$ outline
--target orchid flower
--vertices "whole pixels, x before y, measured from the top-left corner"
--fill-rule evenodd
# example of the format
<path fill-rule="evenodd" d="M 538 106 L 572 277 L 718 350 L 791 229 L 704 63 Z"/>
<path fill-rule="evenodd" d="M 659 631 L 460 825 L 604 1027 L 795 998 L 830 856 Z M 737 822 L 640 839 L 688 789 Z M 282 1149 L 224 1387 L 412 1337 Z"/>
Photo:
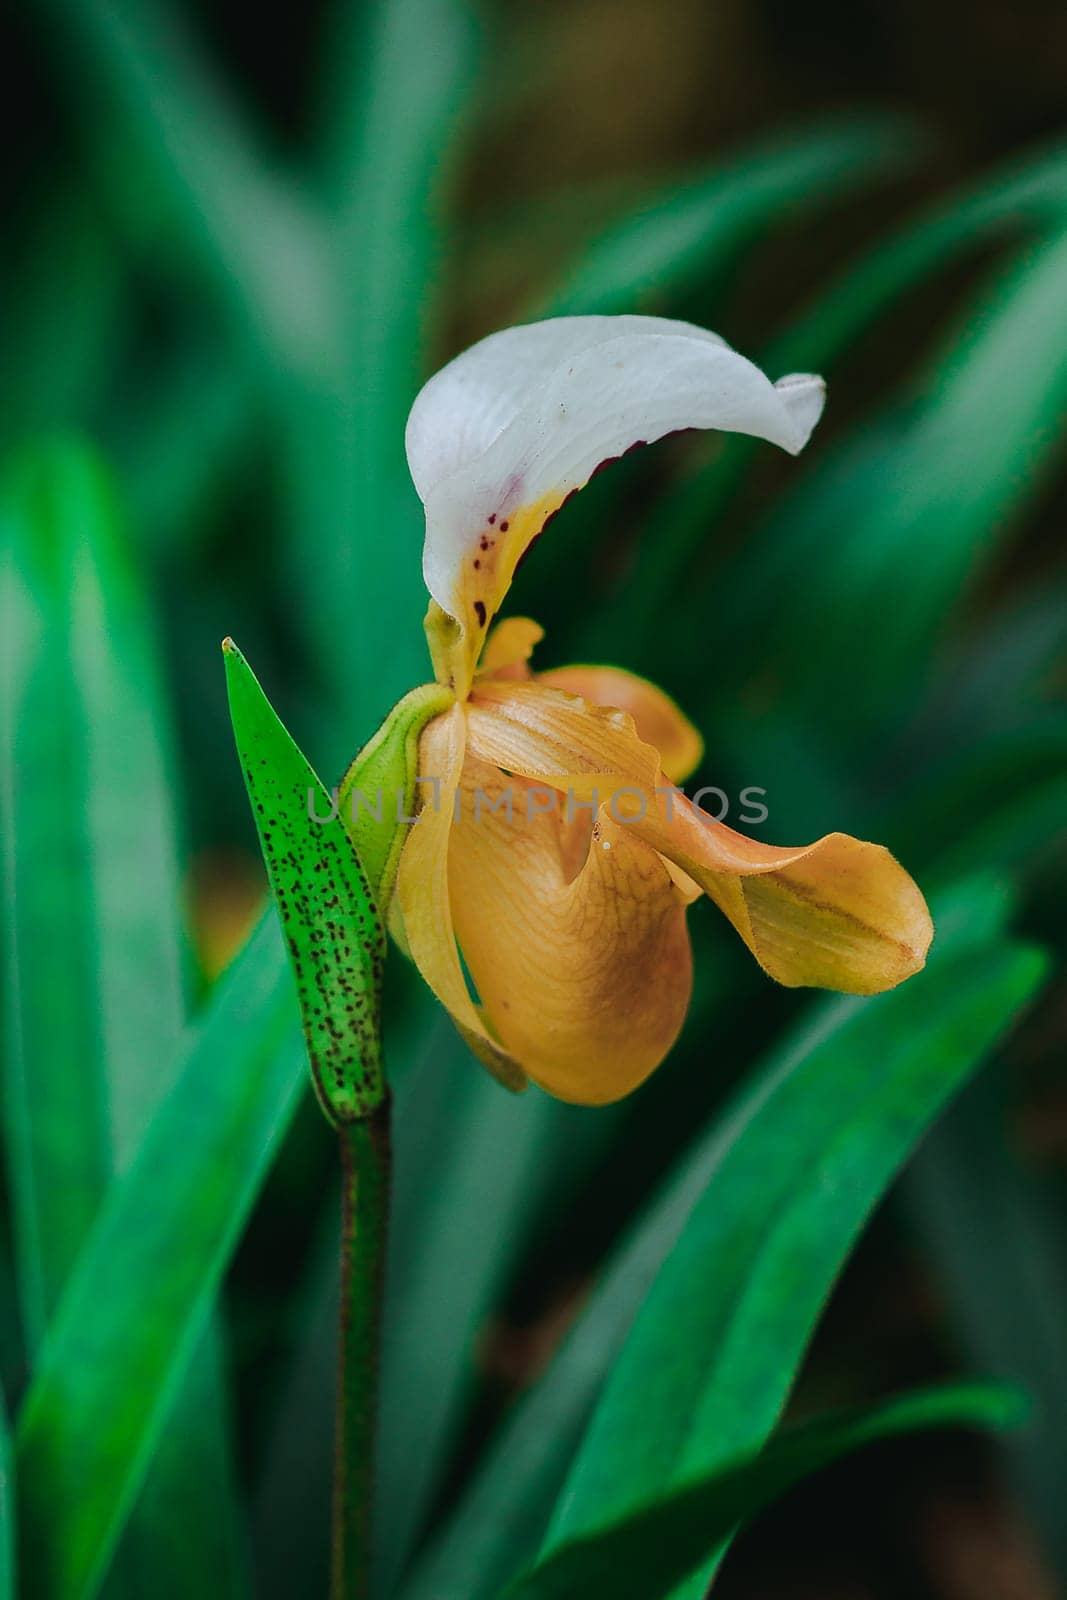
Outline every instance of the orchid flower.
<path fill-rule="evenodd" d="M 430 597 L 427 632 L 436 678 L 448 694 L 418 737 L 421 809 L 399 852 L 394 919 L 413 960 L 477 1056 L 514 1088 L 533 1080 L 558 1098 L 590 1105 L 629 1094 L 666 1057 L 684 1021 L 693 981 L 686 908 L 703 893 L 723 912 L 767 973 L 779 982 L 869 995 L 893 987 L 922 967 L 933 928 L 916 883 L 884 848 L 835 832 L 799 849 L 765 845 L 710 819 L 676 789 L 701 758 L 702 738 L 681 711 L 659 688 L 618 668 L 578 666 L 534 673 L 529 661 L 543 630 L 524 617 L 494 623 L 519 562 L 559 509 L 599 468 L 636 446 L 691 427 L 751 434 L 796 455 L 806 443 L 825 403 L 822 380 L 803 373 L 772 381 L 714 334 L 685 323 L 638 315 L 559 318 L 494 334 L 459 356 L 427 383 L 414 402 L 405 436 L 410 470 L 427 515 L 423 570 Z"/>

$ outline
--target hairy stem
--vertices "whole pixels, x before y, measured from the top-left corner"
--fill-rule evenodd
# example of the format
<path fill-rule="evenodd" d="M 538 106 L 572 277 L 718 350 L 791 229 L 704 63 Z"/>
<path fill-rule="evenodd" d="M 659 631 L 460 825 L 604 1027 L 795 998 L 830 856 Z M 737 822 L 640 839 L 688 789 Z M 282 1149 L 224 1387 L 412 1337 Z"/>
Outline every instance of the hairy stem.
<path fill-rule="evenodd" d="M 341 1283 L 335 1469 L 333 1508 L 333 1600 L 366 1600 L 370 1586 L 373 1462 L 376 1419 L 380 1332 L 390 1185 L 390 1105 L 388 1099 L 369 1117 L 339 1128 L 342 1174 Z"/>

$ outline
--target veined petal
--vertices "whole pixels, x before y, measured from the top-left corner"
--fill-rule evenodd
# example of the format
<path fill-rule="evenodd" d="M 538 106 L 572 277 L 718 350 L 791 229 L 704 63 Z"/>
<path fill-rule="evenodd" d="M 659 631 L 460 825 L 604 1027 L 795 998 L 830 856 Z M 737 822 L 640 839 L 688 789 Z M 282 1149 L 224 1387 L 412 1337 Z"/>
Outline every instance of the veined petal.
<path fill-rule="evenodd" d="M 449 858 L 453 918 L 460 946 L 486 1013 L 504 1049 L 539 1084 L 558 1098 L 584 1104 L 605 1104 L 630 1092 L 658 1065 L 673 1044 L 685 1016 L 691 988 L 691 956 L 685 921 L 685 902 L 656 851 L 602 813 L 589 834 L 576 873 L 567 858 L 567 825 L 561 798 L 546 788 L 511 778 L 468 754 L 464 767 L 462 819 L 452 829 Z"/>
<path fill-rule="evenodd" d="M 913 880 L 885 848 L 835 832 L 803 848 L 776 847 L 748 838 L 699 811 L 650 767 L 656 752 L 638 740 L 631 718 L 601 710 L 535 681 L 526 684 L 490 683 L 480 689 L 468 709 L 470 748 L 480 758 L 492 760 L 509 771 L 585 797 L 594 785 L 601 800 L 617 795 L 616 817 L 702 888 L 730 920 L 766 971 L 784 985 L 820 987 L 869 995 L 895 986 L 922 967 L 934 931 L 924 898 Z M 644 803 L 620 792 L 626 789 L 638 790 Z"/>
<path fill-rule="evenodd" d="M 934 932 L 929 912 L 917 885 L 886 848 L 834 832 L 808 846 L 794 849 L 765 845 L 742 835 L 698 811 L 685 797 L 658 795 L 656 806 L 631 826 L 700 885 L 726 915 L 768 974 L 786 986 L 811 986 L 858 994 L 875 994 L 890 989 L 922 968 Z"/>
<path fill-rule="evenodd" d="M 689 428 L 745 432 L 795 453 L 803 447 L 822 410 L 824 392 L 821 379 L 800 373 L 774 383 L 715 335 L 687 323 L 654 317 L 593 317 L 557 318 L 493 334 L 454 360 L 426 384 L 416 399 L 408 421 L 406 441 L 411 474 L 426 508 L 427 528 L 423 562 L 425 582 L 436 603 L 458 624 L 459 635 L 449 657 L 456 692 L 465 694 L 487 628 L 510 585 L 518 560 L 570 494 L 582 488 L 597 468 L 631 448 Z"/>
<path fill-rule="evenodd" d="M 657 750 L 639 739 L 632 715 L 620 709 L 593 705 L 579 696 L 534 679 L 524 682 L 492 679 L 475 683 L 467 708 L 469 747 L 473 755 L 502 769 L 540 781 L 560 791 L 572 790 L 577 797 L 605 802 L 619 789 L 634 788 L 651 797 L 658 783 L 664 786 Z"/>
<path fill-rule="evenodd" d="M 619 668 L 608 666 L 574 665 L 539 673 L 535 676 L 538 682 L 582 697 L 594 705 L 622 710 L 632 716 L 638 738 L 658 751 L 662 769 L 671 782 L 680 783 L 694 771 L 701 759 L 704 747 L 701 735 L 670 696 L 648 680 Z"/>
<path fill-rule="evenodd" d="M 463 706 L 457 705 L 425 727 L 419 742 L 420 777 L 423 781 L 422 808 L 405 841 L 398 868 L 396 902 L 400 908 L 406 945 L 422 976 L 449 1013 L 470 1048 L 509 1088 L 520 1089 L 527 1080 L 519 1065 L 492 1038 L 467 989 L 456 947 L 449 898 L 449 854 L 456 792 L 459 786 L 465 754 L 466 732 Z"/>

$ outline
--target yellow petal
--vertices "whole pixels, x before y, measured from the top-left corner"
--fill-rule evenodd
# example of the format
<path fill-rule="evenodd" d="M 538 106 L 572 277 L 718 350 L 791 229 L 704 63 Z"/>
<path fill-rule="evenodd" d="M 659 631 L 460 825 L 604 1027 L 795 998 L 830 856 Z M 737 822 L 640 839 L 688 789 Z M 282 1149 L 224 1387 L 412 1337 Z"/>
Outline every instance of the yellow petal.
<path fill-rule="evenodd" d="M 530 676 L 526 666 L 536 646 L 544 637 L 544 629 L 531 619 L 520 617 L 507 618 L 495 626 L 487 639 L 478 668 L 478 676 L 501 675 L 524 678 Z"/>
<path fill-rule="evenodd" d="M 617 708 L 632 715 L 638 737 L 658 751 L 663 771 L 672 782 L 680 783 L 692 773 L 700 762 L 704 747 L 701 735 L 670 696 L 646 679 L 618 668 L 608 666 L 572 665 L 536 674 L 538 682 L 578 695 L 594 705 Z"/>
<path fill-rule="evenodd" d="M 811 986 L 867 995 L 890 989 L 922 968 L 934 930 L 924 898 L 914 881 L 884 847 L 833 832 L 809 846 L 793 849 L 760 844 L 705 816 L 680 796 L 660 797 L 655 811 L 631 826 L 693 879 L 724 912 L 762 966 L 774 979 L 788 986 Z"/>
<path fill-rule="evenodd" d="M 449 842 L 452 831 L 455 794 L 460 781 L 465 749 L 465 724 L 463 708 L 459 704 L 426 726 L 419 741 L 419 776 L 437 780 L 437 789 L 423 783 L 419 819 L 410 829 L 401 854 L 397 879 L 397 899 L 403 919 L 403 929 L 408 949 L 425 981 L 448 1011 L 472 1051 L 510 1088 L 522 1088 L 526 1081 L 520 1067 L 490 1035 L 469 994 L 458 957 L 451 917 L 448 881 Z"/>
<path fill-rule="evenodd" d="M 495 1034 L 506 1051 L 542 1087 L 559 1098 L 583 1104 L 604 1104 L 630 1093 L 661 1062 L 677 1036 L 687 1009 L 691 986 L 691 961 L 683 899 L 656 851 L 602 813 L 586 835 L 584 855 L 574 876 L 568 846 L 574 838 L 552 790 L 511 778 L 468 754 L 464 767 L 462 820 L 453 826 L 449 851 L 452 914 L 463 955 Z"/>
<path fill-rule="evenodd" d="M 504 770 L 537 779 L 565 792 L 569 787 L 580 797 L 606 801 L 617 789 L 634 786 L 650 796 L 661 779 L 658 752 L 638 738 L 632 717 L 626 711 L 593 705 L 578 696 L 535 680 L 525 682 L 482 680 L 474 686 L 467 709 L 470 753 Z"/>
<path fill-rule="evenodd" d="M 632 719 L 619 712 L 608 712 L 535 681 L 527 684 L 487 684 L 479 689 L 468 710 L 471 752 L 512 772 L 584 797 L 595 784 L 600 799 L 618 795 L 617 816 L 630 818 L 627 828 L 650 844 L 703 889 L 728 917 L 765 970 L 780 982 L 870 995 L 892 987 L 922 968 L 933 930 L 927 906 L 915 882 L 885 849 L 835 832 L 806 847 L 786 848 L 761 844 L 715 821 L 668 787 L 655 770 L 655 752 L 637 738 Z M 617 794 L 624 786 L 640 791 L 644 805 Z"/>

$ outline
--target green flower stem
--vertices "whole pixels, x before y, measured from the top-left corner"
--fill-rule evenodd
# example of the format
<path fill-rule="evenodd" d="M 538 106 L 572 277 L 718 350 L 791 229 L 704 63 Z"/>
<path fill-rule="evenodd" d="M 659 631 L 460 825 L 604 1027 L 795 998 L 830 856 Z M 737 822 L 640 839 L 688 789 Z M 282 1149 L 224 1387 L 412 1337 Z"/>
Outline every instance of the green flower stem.
<path fill-rule="evenodd" d="M 342 1217 L 339 1346 L 333 1522 L 333 1600 L 366 1600 L 370 1587 L 374 1446 L 391 1166 L 390 1101 L 387 1097 L 371 1116 L 339 1127 L 342 1174 Z"/>
<path fill-rule="evenodd" d="M 265 861 L 291 959 L 311 1073 L 321 1108 L 340 1139 L 343 1205 L 339 1356 L 333 1514 L 333 1600 L 367 1600 L 370 1588 L 374 1448 L 390 1174 L 390 1109 L 381 1067 L 380 992 L 386 949 L 384 922 L 416 789 L 419 735 L 427 722 L 454 702 L 453 692 L 439 684 L 422 685 L 406 695 L 355 759 L 333 801 L 278 717 L 239 649 L 229 638 L 223 644 L 229 700 L 236 742 Z"/>

